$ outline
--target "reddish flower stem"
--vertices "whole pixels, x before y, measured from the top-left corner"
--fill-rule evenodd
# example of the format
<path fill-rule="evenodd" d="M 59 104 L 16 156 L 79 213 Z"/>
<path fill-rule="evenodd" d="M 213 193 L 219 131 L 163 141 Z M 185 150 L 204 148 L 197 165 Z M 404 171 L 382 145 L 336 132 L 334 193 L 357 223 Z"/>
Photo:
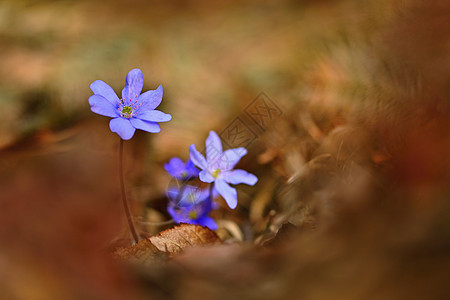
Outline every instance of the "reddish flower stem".
<path fill-rule="evenodd" d="M 123 145 L 124 143 L 122 139 L 120 139 L 119 156 L 119 166 L 120 180 L 121 188 L 122 200 L 127 220 L 128 224 L 130 230 L 135 243 L 139 242 L 139 238 L 133 223 L 132 217 L 126 196 L 125 189 L 124 181 L 123 168 Z"/>

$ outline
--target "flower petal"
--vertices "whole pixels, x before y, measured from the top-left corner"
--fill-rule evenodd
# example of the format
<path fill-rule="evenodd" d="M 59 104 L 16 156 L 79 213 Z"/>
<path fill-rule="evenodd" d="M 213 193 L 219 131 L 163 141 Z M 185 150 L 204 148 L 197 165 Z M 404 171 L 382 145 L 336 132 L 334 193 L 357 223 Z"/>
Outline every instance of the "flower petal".
<path fill-rule="evenodd" d="M 183 194 L 180 203 L 187 207 L 197 206 L 198 205 L 202 203 L 204 203 L 205 198 L 209 197 L 208 196 L 208 190 L 206 189 L 201 189 L 199 186 L 185 185 L 185 187 L 183 190 Z"/>
<path fill-rule="evenodd" d="M 133 69 L 127 74 L 126 78 L 126 82 L 125 86 L 122 91 L 122 97 L 123 101 L 134 101 L 138 100 L 138 98 L 142 90 L 144 82 L 143 78 L 143 74 L 141 70 L 139 69 Z"/>
<path fill-rule="evenodd" d="M 177 198 L 179 193 L 179 189 L 175 188 L 170 188 L 167 190 L 167 194 L 168 198 L 172 201 L 175 201 Z"/>
<path fill-rule="evenodd" d="M 154 122 L 150 122 L 135 118 L 131 118 L 130 121 L 133 126 L 137 129 L 138 129 L 153 133 L 159 133 L 161 130 L 159 124 Z"/>
<path fill-rule="evenodd" d="M 91 106 L 91 111 L 98 114 L 109 117 L 113 117 L 114 118 L 119 116 L 117 109 L 110 103 L 107 99 L 100 95 L 93 95 L 89 97 L 89 102 Z"/>
<path fill-rule="evenodd" d="M 183 161 L 179 158 L 178 157 L 174 157 L 170 159 L 169 163 L 164 164 L 164 167 L 167 172 L 174 177 L 179 176 L 179 173 L 183 171 L 185 167 L 185 165 Z"/>
<path fill-rule="evenodd" d="M 190 221 L 186 218 L 188 217 L 184 215 L 183 212 L 178 211 L 173 205 L 174 204 L 169 203 L 167 207 L 167 210 L 170 215 L 176 223 L 185 223 Z"/>
<path fill-rule="evenodd" d="M 233 169 L 243 156 L 247 154 L 247 150 L 245 148 L 241 147 L 239 148 L 229 149 L 223 152 L 223 153 L 220 158 L 219 163 L 219 167 L 221 170 L 225 170 L 225 171 Z"/>
<path fill-rule="evenodd" d="M 238 184 L 242 183 L 246 184 L 251 185 L 253 186 L 258 180 L 258 178 L 254 175 L 245 171 L 245 170 L 238 169 L 236 170 L 228 171 L 223 173 L 222 175 L 225 181 L 231 184 Z"/>
<path fill-rule="evenodd" d="M 236 208 L 237 204 L 237 194 L 236 189 L 235 189 L 231 187 L 222 179 L 216 179 L 214 187 L 217 191 L 224 199 L 227 203 L 230 208 L 232 209 Z"/>
<path fill-rule="evenodd" d="M 202 170 L 207 168 L 207 164 L 206 160 L 202 154 L 196 150 L 195 146 L 193 143 L 189 148 L 190 154 L 190 158 L 193 163 L 198 167 L 202 169 Z"/>
<path fill-rule="evenodd" d="M 216 179 L 206 170 L 202 170 L 199 174 L 199 178 L 202 182 L 209 183 L 213 182 Z"/>
<path fill-rule="evenodd" d="M 194 165 L 193 163 L 189 158 L 185 166 L 185 170 L 187 171 L 189 176 L 197 177 L 199 173 L 199 171 Z"/>
<path fill-rule="evenodd" d="M 138 112 L 136 116 L 136 118 L 138 118 L 146 121 L 157 122 L 167 122 L 171 120 L 172 116 L 169 114 L 167 114 L 157 110 L 151 110 L 143 111 L 141 107 Z"/>
<path fill-rule="evenodd" d="M 220 139 L 216 132 L 212 131 L 211 130 L 208 137 L 206 140 L 206 158 L 209 163 L 211 163 L 218 159 L 222 153 L 223 152 L 222 148 L 222 144 Z"/>
<path fill-rule="evenodd" d="M 92 90 L 96 95 L 100 95 L 107 99 L 113 106 L 117 106 L 120 100 L 114 91 L 109 85 L 104 82 L 100 80 L 97 80 L 90 84 L 91 91 Z"/>
<path fill-rule="evenodd" d="M 152 110 L 159 106 L 162 100 L 163 96 L 163 88 L 161 85 L 155 90 L 150 90 L 143 93 L 139 96 L 139 101 L 141 104 L 141 109 L 148 110 Z"/>
<path fill-rule="evenodd" d="M 216 223 L 212 218 L 207 216 L 203 216 L 196 220 L 196 223 L 201 226 L 207 227 L 212 230 L 216 230 L 218 227 Z"/>
<path fill-rule="evenodd" d="M 117 133 L 123 140 L 127 140 L 131 139 L 135 132 L 135 129 L 131 124 L 129 120 L 124 118 L 118 117 L 119 118 L 112 119 L 110 122 L 110 127 L 111 131 Z"/>

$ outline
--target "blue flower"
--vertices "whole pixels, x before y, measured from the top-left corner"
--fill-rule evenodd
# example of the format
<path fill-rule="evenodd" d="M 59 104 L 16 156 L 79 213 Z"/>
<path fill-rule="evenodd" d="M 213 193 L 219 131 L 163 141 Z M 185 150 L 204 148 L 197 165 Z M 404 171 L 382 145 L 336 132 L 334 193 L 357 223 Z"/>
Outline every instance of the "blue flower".
<path fill-rule="evenodd" d="M 189 160 L 185 163 L 179 158 L 175 157 L 171 159 L 170 159 L 169 163 L 165 164 L 164 167 L 167 172 L 172 176 L 177 179 L 184 180 L 186 180 L 193 177 L 197 177 L 199 173 L 199 171 L 193 164 L 191 160 Z"/>
<path fill-rule="evenodd" d="M 182 223 L 195 224 L 207 227 L 213 230 L 217 229 L 217 225 L 214 220 L 210 217 L 208 215 L 213 208 L 213 204 L 208 189 L 202 189 L 190 185 L 186 185 L 179 190 L 177 189 L 169 189 L 168 194 L 169 200 L 167 208 L 168 212 L 177 223 Z"/>
<path fill-rule="evenodd" d="M 214 182 L 214 188 L 226 201 L 230 208 L 234 209 L 237 205 L 237 194 L 236 189 L 232 188 L 229 184 L 237 184 L 244 183 L 249 185 L 253 185 L 259 180 L 256 176 L 240 169 L 232 170 L 242 157 L 247 154 L 247 150 L 241 147 L 223 151 L 221 142 L 219 136 L 213 131 L 211 131 L 206 141 L 206 159 L 201 153 L 196 150 L 195 145 L 190 145 L 190 157 L 193 163 L 202 170 L 199 174 L 200 180 L 207 183 L 211 183 Z"/>
<path fill-rule="evenodd" d="M 136 129 L 138 129 L 154 133 L 160 132 L 160 125 L 156 122 L 166 122 L 172 119 L 171 115 L 154 109 L 162 102 L 163 90 L 161 85 L 155 90 L 150 90 L 141 94 L 144 82 L 142 71 L 138 69 L 133 69 L 126 75 L 126 84 L 122 91 L 122 98 L 120 99 L 109 85 L 99 79 L 95 81 L 89 86 L 94 93 L 89 99 L 89 103 L 93 112 L 105 116 L 113 118 L 109 123 L 111 131 L 116 133 L 124 140 L 128 140 L 132 138 Z"/>

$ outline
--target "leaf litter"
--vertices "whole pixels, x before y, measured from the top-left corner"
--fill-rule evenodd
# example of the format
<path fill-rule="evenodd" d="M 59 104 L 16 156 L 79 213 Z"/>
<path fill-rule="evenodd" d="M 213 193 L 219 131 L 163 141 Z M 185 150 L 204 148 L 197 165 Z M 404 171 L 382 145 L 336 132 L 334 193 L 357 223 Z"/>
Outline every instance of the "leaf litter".
<path fill-rule="evenodd" d="M 4 148 L 2 166 L 2 208 L 0 216 L 5 225 L 1 227 L 2 249 L 0 259 L 5 295 L 17 298 L 44 299 L 47 291 L 67 299 L 166 299 L 408 299 L 447 299 L 449 294 L 447 280 L 450 268 L 449 162 L 448 157 L 449 142 L 448 71 L 448 51 L 443 51 L 448 24 L 440 21 L 448 8 L 444 0 L 428 4 L 424 1 L 373 1 L 368 3 L 378 14 L 369 20 L 347 1 L 329 1 L 331 9 L 315 3 L 300 22 L 309 22 L 333 36 L 342 27 L 336 26 L 336 15 L 345 15 L 344 41 L 339 42 L 325 34 L 312 40 L 328 39 L 327 48 L 317 61 L 303 52 L 312 44 L 289 42 L 295 53 L 279 72 L 293 78 L 280 85 L 257 76 L 261 70 L 209 85 L 213 87 L 224 83 L 238 86 L 235 98 L 245 99 L 263 86 L 247 87 L 258 82 L 270 83 L 275 99 L 292 99 L 283 112 L 283 117 L 261 134 L 251 147 L 245 162 L 255 174 L 261 174 L 261 184 L 254 192 L 242 189 L 238 208 L 233 211 L 223 208 L 212 215 L 219 225 L 220 240 L 211 232 L 192 225 L 182 225 L 167 230 L 152 228 L 153 232 L 163 231 L 129 247 L 116 248 L 112 253 L 116 260 L 112 263 L 98 248 L 112 240 L 119 226 L 111 199 L 117 199 L 117 194 L 101 192 L 114 189 L 113 155 L 96 148 L 84 156 L 80 155 L 100 142 L 114 145 L 113 140 L 99 138 L 104 132 L 93 124 L 77 126 L 86 137 L 81 145 L 78 137 L 68 139 L 75 149 L 75 156 L 40 154 L 31 159 L 16 149 Z M 150 223 L 164 218 L 165 197 L 162 192 L 155 196 L 136 197 L 157 212 L 157 220 L 152 220 L 154 214 L 143 212 Z M 277 33 L 286 32 L 288 42 L 314 31 L 315 26 L 294 27 L 290 22 L 288 26 L 277 28 Z M 152 192 L 163 190 L 165 178 L 154 164 L 150 179 Z M 186 139 L 200 138 L 204 123 L 190 126 Z M 175 98 L 190 90 L 193 83 L 185 73 L 172 73 L 173 69 L 166 72 L 187 80 L 188 89 L 175 91 Z M 158 140 L 174 153 L 183 139 Z M 4 122 L 1 131 L 7 136 L 17 124 Z M 211 124 L 223 125 L 225 112 L 220 112 Z M 61 76 L 63 83 L 59 88 L 65 92 L 72 79 Z M 260 37 L 261 48 L 279 44 Z M 209 103 L 197 117 L 214 114 Z M 199 92 L 186 95 L 186 107 L 198 96 Z M 131 270 L 113 266 L 115 262 L 133 264 Z M 32 162 L 29 176 L 22 171 L 27 160 Z M 282 21 L 275 16 L 268 24 L 279 27 Z M 210 90 L 204 97 L 209 100 L 220 98 Z M 145 148 L 140 136 L 134 151 Z M 353 31 L 357 28 L 367 34 L 367 40 Z M 144 164 L 137 159 L 129 164 L 143 168 Z M 104 179 L 98 186 L 91 186 L 98 176 Z M 351 12 L 340 14 L 341 4 Z M 18 120 L 20 115 L 11 109 L 11 116 Z M 184 136 L 187 130 L 178 129 L 178 136 Z M 8 136 L 2 147 L 12 143 Z M 67 184 L 57 184 L 62 177 Z M 13 194 L 13 186 L 21 187 Z M 262 69 L 271 70 L 270 63 Z M 303 55 L 303 62 L 296 59 Z"/>

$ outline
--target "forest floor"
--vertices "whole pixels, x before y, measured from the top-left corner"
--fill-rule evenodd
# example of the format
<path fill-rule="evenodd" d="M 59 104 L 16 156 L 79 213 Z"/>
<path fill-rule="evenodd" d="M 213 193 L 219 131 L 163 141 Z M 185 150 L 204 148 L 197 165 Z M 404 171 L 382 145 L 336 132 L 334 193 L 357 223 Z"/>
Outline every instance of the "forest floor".
<path fill-rule="evenodd" d="M 106 6 L 103 1 L 5 1 L 0 4 L 0 105 L 4 108 L 0 125 L 0 299 L 290 299 L 449 299 L 450 253 L 450 64 L 450 8 L 444 0 L 430 1 L 282 1 L 276 4 L 243 1 L 210 3 L 206 1 L 111 1 Z M 191 143 L 201 150 L 211 129 L 218 133 L 225 148 L 245 147 L 248 151 L 237 166 L 259 177 L 256 186 L 238 185 L 238 208 L 230 209 L 222 198 L 217 196 L 218 207 L 210 215 L 218 225 L 218 230 L 172 223 L 167 208 L 167 189 L 177 184 L 163 168 L 173 156 L 187 160 Z M 133 245 L 121 203 L 119 175 L 119 137 L 108 128 L 109 119 L 92 113 L 89 108 L 90 83 L 100 78 L 120 93 L 128 70 L 139 67 L 144 73 L 144 91 L 164 86 L 164 97 L 159 109 L 172 115 L 172 121 L 161 124 L 161 133 L 138 132 L 124 147 L 125 186 L 141 242 Z"/>

